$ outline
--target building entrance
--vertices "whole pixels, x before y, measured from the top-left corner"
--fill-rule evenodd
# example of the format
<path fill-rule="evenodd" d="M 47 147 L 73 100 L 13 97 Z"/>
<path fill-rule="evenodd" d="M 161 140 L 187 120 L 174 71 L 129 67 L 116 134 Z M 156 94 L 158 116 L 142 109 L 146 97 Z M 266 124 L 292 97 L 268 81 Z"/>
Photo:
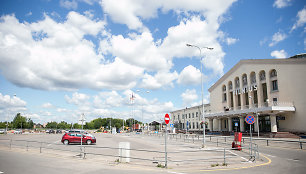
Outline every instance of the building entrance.
<path fill-rule="evenodd" d="M 259 128 L 260 132 L 271 132 L 271 127 L 270 116 L 268 115 L 262 115 L 264 116 L 260 116 L 258 122 L 259 120 Z"/>

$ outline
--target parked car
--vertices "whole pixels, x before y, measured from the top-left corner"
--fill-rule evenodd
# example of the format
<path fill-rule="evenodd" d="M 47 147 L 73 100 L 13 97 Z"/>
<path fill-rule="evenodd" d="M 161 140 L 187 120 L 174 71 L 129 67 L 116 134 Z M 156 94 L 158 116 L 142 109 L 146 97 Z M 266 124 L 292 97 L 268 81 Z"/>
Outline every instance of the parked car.
<path fill-rule="evenodd" d="M 56 134 L 62 134 L 62 130 L 58 130 L 60 129 L 56 130 Z"/>
<path fill-rule="evenodd" d="M 54 135 L 55 131 L 52 129 L 48 129 L 50 130 L 46 130 L 46 133 L 50 133 L 49 134 L 53 133 Z"/>
<path fill-rule="evenodd" d="M 65 133 L 62 137 L 62 138 L 61 142 L 66 145 L 67 145 L 71 143 L 81 143 L 81 139 L 82 139 L 82 143 L 89 145 L 96 143 L 96 139 L 93 135 L 89 134 L 72 133 Z"/>
<path fill-rule="evenodd" d="M 7 134 L 7 131 L 4 129 L 0 129 L 0 134 Z"/>
<path fill-rule="evenodd" d="M 22 130 L 18 129 L 14 131 L 14 134 L 22 134 Z"/>

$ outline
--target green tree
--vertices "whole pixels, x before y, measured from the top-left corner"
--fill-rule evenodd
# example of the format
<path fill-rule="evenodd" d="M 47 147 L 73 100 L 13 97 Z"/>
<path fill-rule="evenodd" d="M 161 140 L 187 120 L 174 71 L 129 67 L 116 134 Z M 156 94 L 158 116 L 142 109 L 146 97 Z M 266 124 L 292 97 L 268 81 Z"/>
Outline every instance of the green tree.
<path fill-rule="evenodd" d="M 76 123 L 74 124 L 73 125 L 73 129 L 81 129 L 83 127 L 77 123 Z"/>
<path fill-rule="evenodd" d="M 51 122 L 48 122 L 46 126 L 46 128 L 56 129 L 57 127 L 57 122 L 53 122 L 55 121 Z"/>
<path fill-rule="evenodd" d="M 21 114 L 19 113 L 14 117 L 13 122 L 13 128 L 28 128 L 26 127 L 27 125 L 27 121 L 26 117 L 21 116 Z"/>
<path fill-rule="evenodd" d="M 57 128 L 58 129 L 69 129 L 71 125 L 64 121 L 60 121 L 62 122 L 58 123 Z"/>

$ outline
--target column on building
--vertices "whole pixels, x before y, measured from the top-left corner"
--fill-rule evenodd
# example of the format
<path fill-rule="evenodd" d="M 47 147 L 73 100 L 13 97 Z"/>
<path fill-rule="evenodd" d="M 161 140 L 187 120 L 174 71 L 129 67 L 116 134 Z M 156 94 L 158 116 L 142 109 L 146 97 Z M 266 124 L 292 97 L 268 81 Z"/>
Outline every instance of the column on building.
<path fill-rule="evenodd" d="M 210 118 L 208 120 L 208 129 L 211 131 L 213 131 L 213 120 L 214 119 Z"/>
<path fill-rule="evenodd" d="M 238 108 L 238 96 L 236 92 L 234 91 L 236 91 L 234 88 L 233 95 L 233 104 L 234 108 L 232 109 L 237 110 Z"/>
<path fill-rule="evenodd" d="M 251 91 L 250 89 L 252 85 L 252 83 L 251 74 L 248 74 L 249 81 L 248 82 L 248 87 L 249 87 L 248 91 L 249 107 L 250 109 L 255 107 L 253 103 L 254 97 L 254 87 Z M 256 81 L 258 82 L 257 78 Z M 256 78 L 256 73 L 255 76 Z"/>
<path fill-rule="evenodd" d="M 265 101 L 263 101 L 263 90 L 262 85 L 260 79 L 260 73 L 259 71 L 256 75 L 257 92 L 258 100 L 257 100 L 258 102 L 258 108 L 263 106 Z"/>
<path fill-rule="evenodd" d="M 241 116 L 239 117 L 240 121 L 240 132 L 245 132 L 245 128 L 244 124 L 245 118 L 244 116 Z"/>
<path fill-rule="evenodd" d="M 219 119 L 215 118 L 213 120 L 213 131 L 218 131 L 218 120 Z"/>
<path fill-rule="evenodd" d="M 243 80 L 243 76 L 241 76 L 240 81 L 240 94 L 241 92 L 240 96 L 241 104 L 241 109 L 245 109 L 246 103 L 245 97 L 246 93 L 244 92 L 243 91 L 244 87 Z"/>
<path fill-rule="evenodd" d="M 271 114 L 270 116 L 271 128 L 271 132 L 277 132 L 277 126 L 276 115 L 275 114 Z"/>
<path fill-rule="evenodd" d="M 256 114 L 254 114 L 255 120 L 254 124 L 254 128 L 255 132 L 258 132 L 258 127 L 257 122 L 258 116 L 257 118 Z M 258 122 L 259 124 L 259 119 Z"/>
<path fill-rule="evenodd" d="M 228 117 L 228 131 L 231 131 L 229 132 L 233 131 L 232 122 L 232 118 L 230 117 Z"/>
<path fill-rule="evenodd" d="M 272 98 L 270 94 L 271 94 L 272 87 L 271 84 L 272 86 L 270 79 L 270 74 L 269 72 L 270 71 L 266 72 L 266 77 L 267 91 L 267 97 L 269 101 L 270 104 L 272 102 Z"/>
<path fill-rule="evenodd" d="M 220 118 L 218 118 L 218 131 L 222 131 L 222 119 Z"/>

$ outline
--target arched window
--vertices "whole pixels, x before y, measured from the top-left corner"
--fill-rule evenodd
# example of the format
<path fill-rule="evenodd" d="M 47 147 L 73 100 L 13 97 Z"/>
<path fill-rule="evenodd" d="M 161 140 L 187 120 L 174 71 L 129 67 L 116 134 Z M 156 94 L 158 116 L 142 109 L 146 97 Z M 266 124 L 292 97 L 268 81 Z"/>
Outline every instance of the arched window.
<path fill-rule="evenodd" d="M 277 77 L 277 73 L 275 69 L 274 69 L 272 70 L 271 70 L 270 75 L 271 79 L 273 77 Z"/>
<path fill-rule="evenodd" d="M 250 78 L 251 82 L 251 84 L 255 84 L 256 82 L 256 76 L 255 72 L 251 72 L 250 76 L 251 80 Z"/>
<path fill-rule="evenodd" d="M 236 77 L 235 80 L 235 86 L 236 90 L 238 88 L 240 88 L 240 84 L 239 77 Z"/>
<path fill-rule="evenodd" d="M 261 81 L 266 80 L 265 71 L 261 71 L 259 74 L 259 77 Z"/>
<path fill-rule="evenodd" d="M 227 100 L 226 87 L 226 85 L 223 85 L 222 88 L 222 94 L 223 92 L 222 98 L 222 102 L 226 102 Z"/>
<path fill-rule="evenodd" d="M 272 91 L 278 91 L 278 86 L 277 75 L 277 71 L 274 69 L 270 71 L 270 75 L 271 85 Z"/>
<path fill-rule="evenodd" d="M 228 86 L 229 86 L 229 90 L 232 90 L 233 88 L 232 81 L 229 81 Z"/>
<path fill-rule="evenodd" d="M 247 75 L 245 74 L 243 74 L 242 77 L 243 86 L 247 86 Z"/>

